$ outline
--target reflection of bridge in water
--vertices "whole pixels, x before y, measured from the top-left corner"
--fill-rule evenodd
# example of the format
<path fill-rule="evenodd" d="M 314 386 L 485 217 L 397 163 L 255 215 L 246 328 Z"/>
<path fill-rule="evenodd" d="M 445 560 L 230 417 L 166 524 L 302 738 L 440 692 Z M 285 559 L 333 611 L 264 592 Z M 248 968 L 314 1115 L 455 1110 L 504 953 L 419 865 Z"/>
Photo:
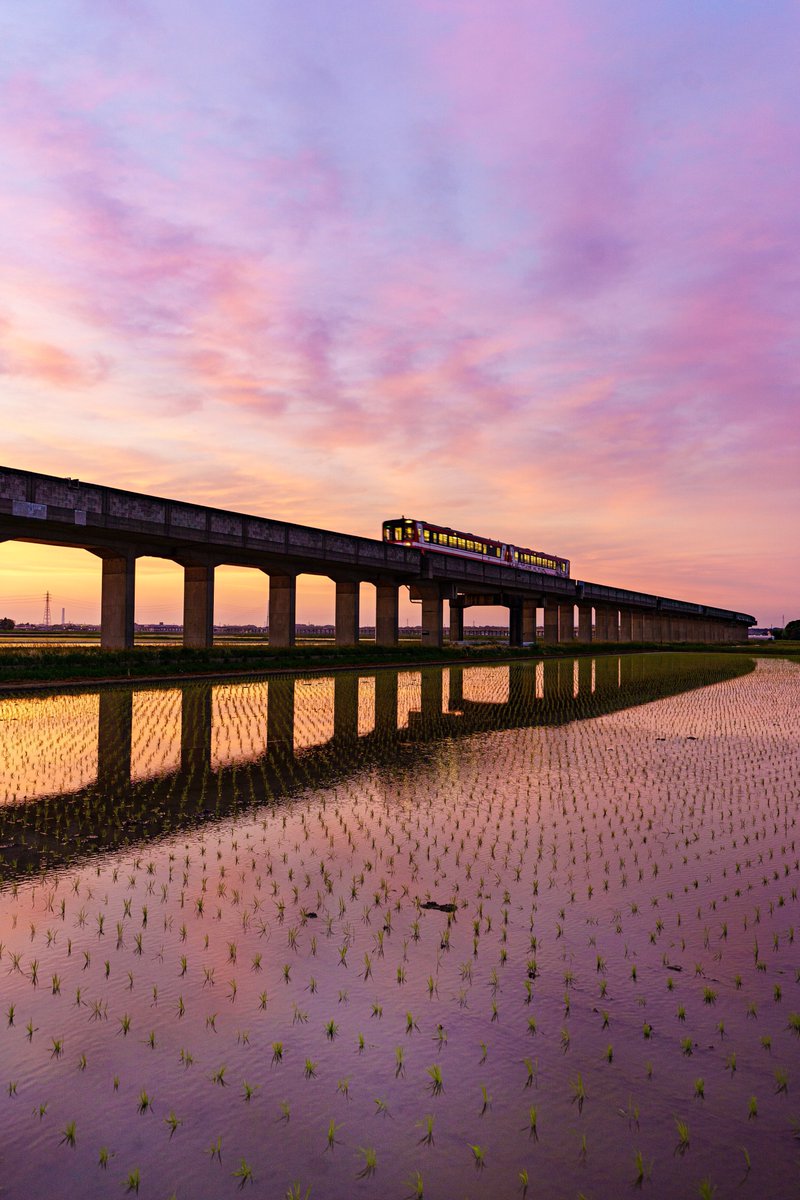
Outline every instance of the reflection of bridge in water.
<path fill-rule="evenodd" d="M 331 785 L 366 768 L 395 765 L 410 767 L 436 743 L 480 733 L 559 724 L 607 713 L 739 674 L 744 668 L 740 660 L 718 656 L 665 654 L 604 657 L 517 663 L 504 667 L 427 668 L 414 672 L 385 669 L 313 679 L 296 675 L 276 676 L 256 684 L 189 682 L 179 689 L 102 689 L 91 695 L 97 702 L 96 775 L 92 782 L 59 795 L 44 795 L 48 779 L 42 778 L 38 797 L 0 806 L 0 859 L 4 880 L 44 866 L 60 866 L 86 853 L 97 852 L 172 832 L 200 820 L 220 816 L 294 795 L 309 787 Z M 136 701 L 144 695 L 179 698 L 180 722 L 164 731 L 174 768 L 137 779 L 133 770 Z M 248 709 L 247 750 L 234 761 L 215 762 L 215 694 L 223 691 L 257 701 Z M 310 745 L 302 726 L 303 687 L 322 684 L 326 692 L 312 697 L 314 715 L 331 735 Z M 56 702 L 64 697 L 42 697 L 33 703 Z M 40 745 L 43 763 L 48 760 L 48 745 Z M 152 740 L 159 730 L 146 730 Z"/>

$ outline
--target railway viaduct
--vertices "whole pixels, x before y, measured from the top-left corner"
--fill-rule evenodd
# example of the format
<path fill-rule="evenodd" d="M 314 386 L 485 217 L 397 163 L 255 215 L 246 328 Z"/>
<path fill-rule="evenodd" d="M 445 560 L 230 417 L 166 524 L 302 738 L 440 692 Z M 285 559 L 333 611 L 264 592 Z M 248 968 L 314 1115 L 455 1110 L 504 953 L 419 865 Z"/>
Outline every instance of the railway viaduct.
<path fill-rule="evenodd" d="M 464 639 L 464 609 L 477 605 L 508 606 L 511 645 L 523 645 L 535 642 L 539 609 L 543 610 L 544 644 L 572 643 L 577 642 L 730 643 L 744 641 L 756 618 L 739 612 L 606 585 L 544 575 L 492 563 L 415 550 L 385 542 L 98 485 L 0 466 L 0 541 L 15 540 L 82 548 L 98 556 L 102 562 L 101 645 L 110 650 L 133 646 L 136 559 L 143 556 L 171 559 L 184 567 L 184 645 L 206 649 L 213 641 L 214 570 L 222 564 L 251 567 L 269 575 L 269 642 L 281 648 L 294 644 L 296 580 L 299 574 L 319 574 L 334 579 L 336 643 L 345 647 L 359 641 L 359 587 L 364 581 L 376 587 L 376 643 L 384 647 L 398 644 L 398 588 L 409 585 L 412 599 L 421 603 L 422 643 L 440 647 L 444 634 L 444 600 L 449 602 L 451 642 Z"/>

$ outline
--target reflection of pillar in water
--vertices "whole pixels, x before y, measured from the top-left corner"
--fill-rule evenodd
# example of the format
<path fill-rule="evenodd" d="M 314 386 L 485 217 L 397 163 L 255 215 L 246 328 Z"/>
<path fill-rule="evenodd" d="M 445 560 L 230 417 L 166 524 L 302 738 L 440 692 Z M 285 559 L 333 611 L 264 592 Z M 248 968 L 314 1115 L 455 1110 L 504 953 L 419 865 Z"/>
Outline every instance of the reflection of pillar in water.
<path fill-rule="evenodd" d="M 294 732 L 295 682 L 294 675 L 271 677 L 268 683 L 267 708 L 267 754 L 271 757 L 275 756 L 292 757 L 294 753 Z"/>
<path fill-rule="evenodd" d="M 529 714 L 535 702 L 536 688 L 536 663 L 512 663 L 509 667 L 509 707 L 513 718 Z"/>
<path fill-rule="evenodd" d="M 462 710 L 463 706 L 463 667 L 457 666 L 451 666 L 449 669 L 449 684 L 448 707 L 451 711 L 456 710 Z"/>
<path fill-rule="evenodd" d="M 443 673 L 441 668 L 424 668 L 421 673 L 421 711 L 424 719 L 432 719 L 441 718 L 443 707 Z"/>
<path fill-rule="evenodd" d="M 592 689 L 592 660 L 589 656 L 578 659 L 578 696 L 585 696 L 590 694 Z"/>
<path fill-rule="evenodd" d="M 629 655 L 623 655 L 620 659 L 620 687 L 629 686 L 634 678 L 633 663 L 633 656 Z"/>
<path fill-rule="evenodd" d="M 397 733 L 398 723 L 398 688 L 399 674 L 397 670 L 386 669 L 377 671 L 375 678 L 375 728 L 377 732 L 394 738 Z"/>
<path fill-rule="evenodd" d="M 99 692 L 99 714 L 97 760 L 97 786 L 106 791 L 113 791 L 129 785 L 131 770 L 132 726 L 132 690 L 104 689 Z"/>
<path fill-rule="evenodd" d="M 183 771 L 205 772 L 210 770 L 211 759 L 212 711 L 212 689 L 209 683 L 194 683 L 182 687 L 181 752 L 181 767 Z"/>
<path fill-rule="evenodd" d="M 605 655 L 597 658 L 595 674 L 596 678 L 596 692 L 618 690 L 619 676 L 619 657 L 615 655 Z"/>
<path fill-rule="evenodd" d="M 545 703 L 548 703 L 558 695 L 559 689 L 559 663 L 557 659 L 546 659 L 543 664 L 543 676 L 544 698 Z"/>
<path fill-rule="evenodd" d="M 355 673 L 341 672 L 334 677 L 334 738 L 349 741 L 355 741 L 358 737 L 358 712 L 359 678 Z"/>

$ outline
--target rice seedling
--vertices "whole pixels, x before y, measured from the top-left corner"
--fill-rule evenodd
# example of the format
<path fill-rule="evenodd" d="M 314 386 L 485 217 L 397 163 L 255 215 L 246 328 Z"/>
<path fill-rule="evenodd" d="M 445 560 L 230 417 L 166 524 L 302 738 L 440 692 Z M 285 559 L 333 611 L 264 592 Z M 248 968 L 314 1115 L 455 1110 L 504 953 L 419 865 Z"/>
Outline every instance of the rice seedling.
<path fill-rule="evenodd" d="M 327 1133 L 327 1143 L 326 1150 L 333 1151 L 336 1144 L 339 1144 L 336 1134 L 341 1127 L 341 1124 L 337 1124 L 332 1118 L 329 1122 Z"/>
<path fill-rule="evenodd" d="M 688 1151 L 690 1144 L 689 1127 L 687 1123 L 675 1117 L 675 1122 L 678 1135 L 678 1142 L 676 1148 L 676 1152 L 682 1155 Z"/>
<path fill-rule="evenodd" d="M 635 1164 L 636 1174 L 634 1180 L 634 1187 L 641 1188 L 646 1180 L 650 1177 L 652 1170 L 652 1164 L 646 1164 L 641 1151 L 637 1150 L 635 1153 Z"/>
<path fill-rule="evenodd" d="M 485 1157 L 485 1151 L 480 1145 L 474 1144 L 469 1144 L 469 1147 L 473 1155 L 473 1159 L 476 1170 L 481 1171 L 485 1168 L 486 1164 Z"/>
<path fill-rule="evenodd" d="M 232 1172 L 233 1178 L 238 1179 L 240 1189 L 244 1187 L 246 1183 L 254 1183 L 255 1179 L 252 1167 L 247 1162 L 243 1157 L 238 1168 Z"/>
<path fill-rule="evenodd" d="M 434 1064 L 427 1068 L 427 1074 L 429 1075 L 431 1082 L 428 1086 L 433 1096 L 440 1095 L 444 1089 L 442 1074 L 441 1069 L 438 1064 Z"/>
<path fill-rule="evenodd" d="M 62 1131 L 61 1144 L 66 1144 L 73 1148 L 76 1146 L 76 1123 L 74 1120 L 67 1123 Z"/>
<path fill-rule="evenodd" d="M 138 1194 L 141 1183 L 141 1176 L 139 1168 L 134 1168 L 128 1175 L 126 1181 L 126 1192 L 133 1192 Z"/>
<path fill-rule="evenodd" d="M 363 1160 L 361 1170 L 357 1173 L 356 1178 L 365 1178 L 373 1176 L 377 1169 L 377 1153 L 374 1147 L 361 1147 L 358 1151 Z"/>

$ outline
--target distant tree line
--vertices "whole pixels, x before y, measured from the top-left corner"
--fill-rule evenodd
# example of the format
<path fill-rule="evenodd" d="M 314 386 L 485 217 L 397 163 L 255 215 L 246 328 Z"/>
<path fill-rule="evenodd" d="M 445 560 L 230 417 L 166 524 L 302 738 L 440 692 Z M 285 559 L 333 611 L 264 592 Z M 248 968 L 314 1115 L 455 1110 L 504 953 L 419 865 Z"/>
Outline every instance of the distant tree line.
<path fill-rule="evenodd" d="M 800 640 L 800 618 L 789 622 L 783 630 L 773 630 L 775 637 L 793 641 Z"/>
<path fill-rule="evenodd" d="M 15 628 L 15 621 L 9 617 L 5 617 L 0 620 L 0 629 L 5 630 L 11 630 Z"/>

